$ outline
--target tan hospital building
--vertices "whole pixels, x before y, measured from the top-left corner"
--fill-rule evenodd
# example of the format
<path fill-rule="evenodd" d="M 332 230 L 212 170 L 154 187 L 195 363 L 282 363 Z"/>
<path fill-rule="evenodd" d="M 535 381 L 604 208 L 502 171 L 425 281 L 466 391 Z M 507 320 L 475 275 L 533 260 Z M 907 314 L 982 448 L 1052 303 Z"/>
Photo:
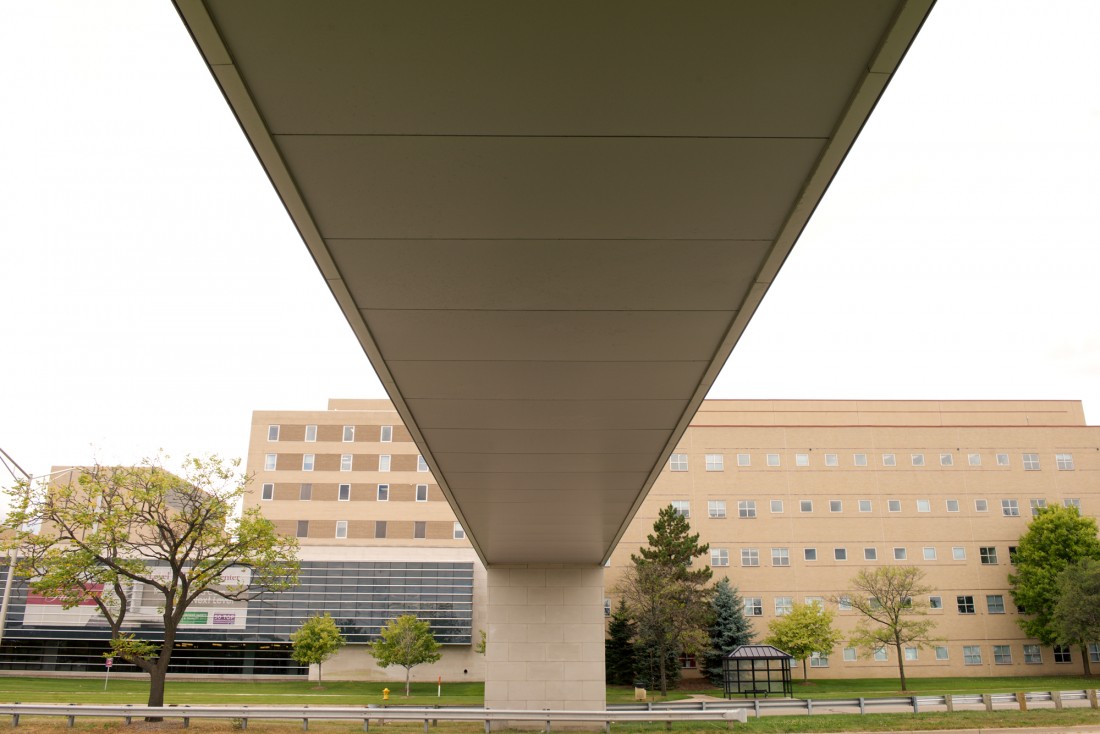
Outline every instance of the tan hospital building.
<path fill-rule="evenodd" d="M 608 590 L 650 530 L 659 509 L 672 503 L 710 546 L 709 565 L 736 586 L 761 639 L 769 621 L 798 602 L 841 598 L 858 570 L 901 563 L 921 567 L 932 590 L 928 599 L 941 643 L 905 652 L 911 675 L 1018 675 L 1080 672 L 1080 650 L 1048 648 L 1022 635 L 1007 584 L 1014 547 L 1036 508 L 1051 504 L 1071 505 L 1094 517 L 1100 507 L 1100 427 L 1087 427 L 1080 401 L 797 401 L 705 400 L 607 565 Z M 248 505 L 259 505 L 282 531 L 299 537 L 304 561 L 324 578 L 303 583 L 317 587 L 291 615 L 330 610 L 363 643 L 390 617 L 405 610 L 429 618 L 445 646 L 443 660 L 429 672 L 449 680 L 481 679 L 485 664 L 472 645 L 485 627 L 485 571 L 392 405 L 386 400 L 331 400 L 327 410 L 254 412 L 247 467 L 256 474 Z M 870 657 L 842 645 L 829 655 L 811 660 L 811 677 L 867 677 L 896 675 L 892 650 Z M 374 666 L 362 646 L 353 644 L 327 665 L 326 675 L 366 678 L 389 677 Z M 855 625 L 854 613 L 841 607 L 836 616 L 842 631 Z M 1089 649 L 1094 662 L 1100 662 L 1100 646 Z"/>

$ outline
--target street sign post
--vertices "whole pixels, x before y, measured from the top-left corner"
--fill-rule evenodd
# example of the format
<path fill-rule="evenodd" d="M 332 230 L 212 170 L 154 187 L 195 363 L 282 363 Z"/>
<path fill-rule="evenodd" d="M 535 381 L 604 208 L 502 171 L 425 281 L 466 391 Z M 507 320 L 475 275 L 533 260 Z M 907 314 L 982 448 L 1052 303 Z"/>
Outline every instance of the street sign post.
<path fill-rule="evenodd" d="M 113 664 L 113 657 L 105 657 L 106 674 L 105 679 L 104 690 L 106 691 L 109 680 L 109 676 L 110 670 Z"/>

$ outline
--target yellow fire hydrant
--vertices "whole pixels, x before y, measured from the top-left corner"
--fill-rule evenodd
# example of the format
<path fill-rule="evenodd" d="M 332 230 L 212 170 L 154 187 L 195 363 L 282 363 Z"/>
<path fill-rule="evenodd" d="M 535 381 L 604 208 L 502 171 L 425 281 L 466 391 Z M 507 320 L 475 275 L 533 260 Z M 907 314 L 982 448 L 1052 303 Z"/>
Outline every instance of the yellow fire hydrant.
<path fill-rule="evenodd" d="M 384 688 L 382 694 L 383 692 L 383 699 L 384 701 L 389 699 L 389 694 L 390 692 L 388 688 Z"/>

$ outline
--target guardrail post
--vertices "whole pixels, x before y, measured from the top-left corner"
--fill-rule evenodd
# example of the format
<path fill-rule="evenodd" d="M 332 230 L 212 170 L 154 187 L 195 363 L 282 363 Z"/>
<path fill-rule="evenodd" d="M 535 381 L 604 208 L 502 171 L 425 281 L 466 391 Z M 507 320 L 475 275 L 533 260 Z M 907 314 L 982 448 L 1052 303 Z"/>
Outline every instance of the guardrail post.
<path fill-rule="evenodd" d="M 428 734 L 429 730 L 429 724 L 430 720 L 428 718 L 424 718 L 424 734 Z"/>
<path fill-rule="evenodd" d="M 604 723 L 604 730 L 605 734 L 610 734 L 611 725 L 611 721 L 609 720 L 605 720 Z"/>
<path fill-rule="evenodd" d="M 544 730 L 546 734 L 550 734 L 551 730 L 551 719 L 548 717 L 546 720 L 545 726 L 545 730 Z"/>
<path fill-rule="evenodd" d="M 755 718 L 760 718 L 760 705 L 758 699 L 754 699 L 753 703 L 754 709 Z"/>
<path fill-rule="evenodd" d="M 20 715 L 17 713 L 12 715 L 12 726 L 16 728 L 19 724 Z"/>
<path fill-rule="evenodd" d="M 1016 698 L 1020 711 L 1027 711 L 1027 707 L 1026 692 L 1016 692 Z"/>
<path fill-rule="evenodd" d="M 1061 710 L 1063 707 L 1061 693 L 1061 691 L 1051 691 L 1051 697 L 1057 710 Z"/>
<path fill-rule="evenodd" d="M 985 706 L 985 711 L 989 712 L 993 711 L 993 703 L 992 694 L 984 693 L 982 695 L 982 699 Z"/>
<path fill-rule="evenodd" d="M 68 721 L 68 728 L 73 728 L 75 723 L 75 717 L 74 715 L 70 715 L 67 717 Z"/>
<path fill-rule="evenodd" d="M 859 712 L 861 715 L 865 714 L 865 697 L 859 697 L 858 700 L 859 708 Z"/>
<path fill-rule="evenodd" d="M 954 712 L 954 703 L 952 694 L 944 694 L 944 701 L 946 708 L 947 712 Z"/>
<path fill-rule="evenodd" d="M 240 721 L 241 721 L 241 729 L 243 730 L 247 730 L 248 726 L 248 718 L 246 717 L 242 717 Z"/>
<path fill-rule="evenodd" d="M 369 732 L 369 718 L 364 718 L 363 723 L 363 731 L 365 732 Z"/>
<path fill-rule="evenodd" d="M 807 715 L 813 715 L 813 699 L 806 699 Z"/>
<path fill-rule="evenodd" d="M 911 704 L 913 709 L 913 713 L 915 714 L 919 713 L 919 706 L 918 697 L 914 694 L 911 698 Z"/>
<path fill-rule="evenodd" d="M 1100 701 L 1098 701 L 1097 693 L 1097 689 L 1086 689 L 1086 695 L 1090 704 L 1091 708 L 1096 709 L 1100 706 Z"/>

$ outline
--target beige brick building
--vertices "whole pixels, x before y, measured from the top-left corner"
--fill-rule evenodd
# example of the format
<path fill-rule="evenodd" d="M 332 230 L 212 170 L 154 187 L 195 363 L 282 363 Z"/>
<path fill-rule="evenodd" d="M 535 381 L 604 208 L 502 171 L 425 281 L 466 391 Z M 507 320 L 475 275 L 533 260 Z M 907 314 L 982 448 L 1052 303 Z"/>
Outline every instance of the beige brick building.
<path fill-rule="evenodd" d="M 1022 636 L 1007 585 L 1011 552 L 1036 506 L 1069 503 L 1094 516 L 1100 508 L 1100 428 L 1086 426 L 1079 401 L 730 401 L 704 402 L 610 561 L 606 581 L 609 589 L 649 531 L 659 509 L 671 503 L 689 514 L 693 527 L 711 547 L 710 565 L 738 587 L 761 636 L 772 618 L 796 602 L 842 596 L 858 569 L 894 564 L 918 565 L 926 571 L 937 634 L 944 639 L 936 647 L 908 651 L 907 670 L 914 675 L 1014 675 L 1079 672 L 1079 650 L 1054 651 Z M 451 680 L 479 678 L 484 662 L 468 645 L 484 627 L 485 573 L 393 407 L 385 400 L 333 400 L 324 411 L 259 411 L 254 413 L 248 467 L 257 474 L 249 504 L 258 504 L 283 530 L 301 538 L 304 559 L 471 564 L 473 584 L 469 613 L 431 673 Z M 869 659 L 841 645 L 831 656 L 813 661 L 811 677 L 866 677 L 895 675 L 894 659 Z M 387 677 L 354 645 L 326 667 L 326 676 Z M 837 622 L 845 630 L 855 625 L 854 613 L 840 608 Z M 1100 661 L 1100 648 L 1092 647 L 1093 660 Z"/>

